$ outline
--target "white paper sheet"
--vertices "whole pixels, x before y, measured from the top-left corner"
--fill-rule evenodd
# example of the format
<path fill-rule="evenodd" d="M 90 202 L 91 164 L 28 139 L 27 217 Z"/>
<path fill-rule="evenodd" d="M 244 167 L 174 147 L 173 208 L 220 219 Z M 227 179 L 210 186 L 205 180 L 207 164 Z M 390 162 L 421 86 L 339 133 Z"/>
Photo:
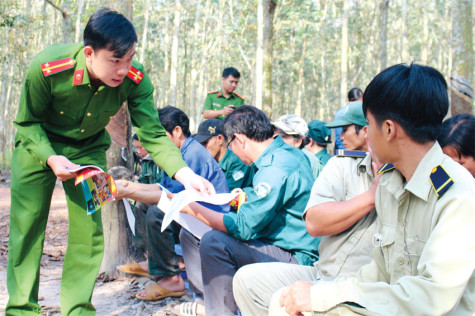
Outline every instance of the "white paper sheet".
<path fill-rule="evenodd" d="M 212 228 L 189 214 L 181 213 L 182 208 L 192 202 L 205 202 L 211 204 L 218 205 L 227 204 L 240 193 L 225 193 L 217 194 L 207 197 L 204 196 L 193 190 L 184 190 L 175 195 L 173 199 L 169 199 L 168 196 L 169 191 L 160 186 L 163 192 L 157 207 L 162 210 L 165 214 L 162 224 L 161 231 L 163 232 L 174 219 L 178 223 L 183 227 L 192 233 L 198 238 L 200 238 L 208 231 Z"/>
<path fill-rule="evenodd" d="M 131 208 L 130 204 L 126 198 L 123 198 L 122 200 L 124 204 L 126 212 L 128 223 L 133 235 L 135 235 L 135 218 Z"/>

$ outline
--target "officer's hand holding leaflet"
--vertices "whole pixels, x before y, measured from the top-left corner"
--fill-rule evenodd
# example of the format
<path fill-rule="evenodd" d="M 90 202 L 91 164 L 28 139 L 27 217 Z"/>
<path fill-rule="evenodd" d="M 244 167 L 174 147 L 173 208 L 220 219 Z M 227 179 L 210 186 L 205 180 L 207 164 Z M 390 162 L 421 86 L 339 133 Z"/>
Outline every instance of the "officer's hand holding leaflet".
<path fill-rule="evenodd" d="M 80 167 L 80 165 L 73 163 L 68 159 L 64 156 L 56 155 L 51 155 L 47 160 L 47 164 L 53 171 L 57 178 L 61 181 L 65 181 L 70 179 L 76 177 L 76 172 L 71 172 L 70 169 L 75 169 Z"/>
<path fill-rule="evenodd" d="M 189 167 L 185 167 L 180 169 L 175 173 L 174 178 L 180 182 L 184 185 L 185 189 L 192 189 L 199 192 L 204 195 L 209 196 L 217 193 L 216 192 L 214 186 L 208 181 L 202 177 L 195 174 Z"/>

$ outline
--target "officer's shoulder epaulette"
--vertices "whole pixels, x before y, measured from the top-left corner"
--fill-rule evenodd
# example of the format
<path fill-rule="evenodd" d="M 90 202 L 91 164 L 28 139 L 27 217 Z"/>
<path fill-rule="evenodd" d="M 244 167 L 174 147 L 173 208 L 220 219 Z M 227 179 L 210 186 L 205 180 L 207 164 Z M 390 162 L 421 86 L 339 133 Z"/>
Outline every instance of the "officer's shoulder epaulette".
<path fill-rule="evenodd" d="M 208 94 L 214 94 L 219 92 L 219 90 L 214 90 L 212 91 L 208 91 Z"/>
<path fill-rule="evenodd" d="M 41 68 L 44 76 L 46 77 L 50 75 L 54 74 L 70 69 L 74 67 L 76 62 L 73 58 L 66 58 L 53 61 L 52 61 L 41 64 Z"/>
<path fill-rule="evenodd" d="M 243 100 L 244 100 L 246 99 L 242 96 L 236 93 L 234 93 L 234 95 L 242 99 Z"/>
<path fill-rule="evenodd" d="M 439 166 L 433 168 L 431 174 L 430 173 L 430 178 L 433 188 L 436 193 L 438 197 L 442 196 L 454 183 L 453 179 L 450 176 L 441 165 L 437 165 Z"/>
<path fill-rule="evenodd" d="M 365 157 L 367 153 L 366 151 L 348 150 L 338 149 L 336 153 L 336 156 L 339 157 L 350 157 L 359 158 L 363 158 Z"/>
<path fill-rule="evenodd" d="M 395 167 L 392 163 L 388 163 L 386 164 L 385 164 L 378 170 L 376 174 L 378 175 L 392 170 L 396 168 Z"/>
<path fill-rule="evenodd" d="M 144 74 L 139 70 L 132 66 L 127 74 L 128 79 L 129 78 L 137 84 L 139 84 L 143 78 Z"/>

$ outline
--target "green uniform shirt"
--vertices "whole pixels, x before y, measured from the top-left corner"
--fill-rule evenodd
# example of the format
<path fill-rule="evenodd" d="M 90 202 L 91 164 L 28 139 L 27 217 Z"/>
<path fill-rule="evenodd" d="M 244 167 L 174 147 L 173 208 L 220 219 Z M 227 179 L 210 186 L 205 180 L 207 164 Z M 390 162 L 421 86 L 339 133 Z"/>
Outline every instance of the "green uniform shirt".
<path fill-rule="evenodd" d="M 230 190 L 237 188 L 242 188 L 252 186 L 252 180 L 254 172 L 253 172 L 251 167 L 246 165 L 235 155 L 231 149 L 228 149 L 223 157 L 219 162 L 219 164 L 224 173 Z"/>
<path fill-rule="evenodd" d="M 127 101 L 132 123 L 141 142 L 153 158 L 157 162 L 171 175 L 186 165 L 182 160 L 180 151 L 171 143 L 159 121 L 156 109 L 153 102 L 153 86 L 142 65 L 133 60 L 133 66 L 143 73 L 143 78 L 138 84 L 126 76 L 123 83 L 116 87 L 111 87 L 104 85 L 97 88 L 90 83 L 82 44 L 67 44 L 65 45 L 52 45 L 36 55 L 27 74 L 20 100 L 18 115 L 14 123 L 17 128 L 16 145 L 21 144 L 44 165 L 49 156 L 57 154 L 51 144 L 55 142 L 72 143 L 90 139 L 107 149 L 110 144 L 110 139 L 104 129 L 110 119 L 120 108 L 123 102 Z M 42 72 L 41 64 L 72 57 L 76 62 L 74 67 L 45 77 Z M 73 85 L 73 80 L 76 70 L 84 70 L 81 84 Z M 77 151 L 81 151 L 82 147 L 78 146 Z M 71 152 L 70 156 L 74 157 L 75 153 Z M 107 137 L 100 137 L 103 133 Z"/>
<path fill-rule="evenodd" d="M 158 183 L 162 181 L 165 175 L 165 173 L 162 169 L 157 166 L 153 160 L 149 159 L 143 159 L 141 166 L 142 170 L 141 175 L 138 179 L 138 183 L 153 184 Z"/>
<path fill-rule="evenodd" d="M 244 188 L 247 195 L 247 202 L 241 205 L 238 212 L 229 212 L 224 215 L 223 221 L 229 235 L 239 240 L 247 240 L 256 239 L 292 252 L 300 264 L 311 265 L 318 259 L 318 246 L 320 238 L 310 236 L 306 230 L 302 217 L 314 180 L 308 161 L 299 149 L 287 145 L 278 135 L 253 164 L 258 168 L 253 178 L 253 188 Z"/>
<path fill-rule="evenodd" d="M 308 159 L 311 166 L 313 176 L 315 180 L 319 175 L 322 169 L 323 169 L 323 165 L 318 158 L 305 148 L 303 148 L 302 151 L 305 155 L 307 159 Z"/>
<path fill-rule="evenodd" d="M 315 156 L 319 159 L 323 166 L 325 166 L 328 161 L 331 157 L 330 153 L 329 155 L 326 148 L 325 148 L 321 150 Z"/>
<path fill-rule="evenodd" d="M 235 93 L 231 93 L 228 98 L 224 97 L 222 91 L 212 91 L 214 92 L 209 92 L 206 98 L 203 111 L 208 110 L 221 110 L 230 105 L 237 107 L 244 104 L 244 98 L 239 95 Z M 217 118 L 223 120 L 224 120 L 226 116 L 222 115 Z"/>

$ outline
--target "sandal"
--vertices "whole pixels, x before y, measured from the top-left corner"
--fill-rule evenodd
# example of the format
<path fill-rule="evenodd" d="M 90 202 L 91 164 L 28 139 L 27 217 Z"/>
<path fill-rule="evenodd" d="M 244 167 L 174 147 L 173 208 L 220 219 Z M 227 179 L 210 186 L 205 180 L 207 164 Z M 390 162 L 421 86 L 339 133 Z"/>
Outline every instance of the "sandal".
<path fill-rule="evenodd" d="M 140 300 L 154 301 L 163 299 L 167 297 L 180 297 L 184 295 L 185 295 L 186 291 L 185 290 L 181 291 L 172 291 L 165 288 L 161 286 L 156 282 L 152 282 L 152 283 L 148 285 L 144 288 L 145 294 L 144 296 L 138 294 L 140 293 L 140 292 L 135 295 L 136 298 Z"/>

